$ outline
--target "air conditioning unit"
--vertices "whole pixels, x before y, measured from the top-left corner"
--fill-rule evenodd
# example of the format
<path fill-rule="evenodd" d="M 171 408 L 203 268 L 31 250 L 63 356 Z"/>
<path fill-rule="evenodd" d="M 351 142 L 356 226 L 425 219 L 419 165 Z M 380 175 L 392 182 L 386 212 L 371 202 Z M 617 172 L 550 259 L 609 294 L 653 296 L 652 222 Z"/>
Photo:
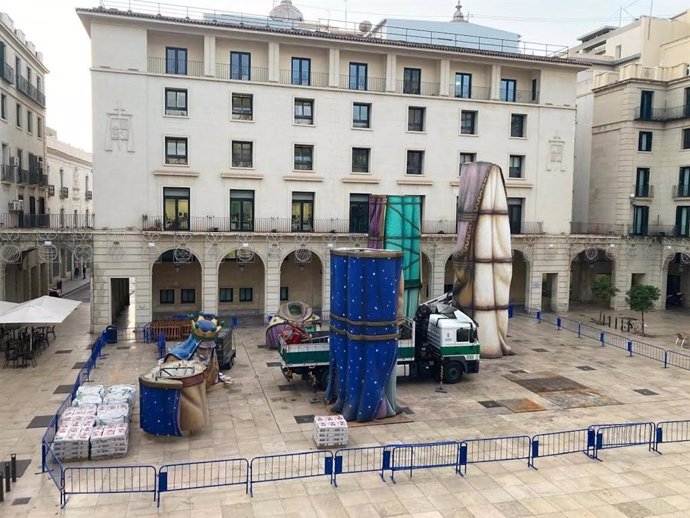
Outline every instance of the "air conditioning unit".
<path fill-rule="evenodd" d="M 23 210 L 23 200 L 14 200 L 9 202 L 9 212 L 19 212 Z"/>

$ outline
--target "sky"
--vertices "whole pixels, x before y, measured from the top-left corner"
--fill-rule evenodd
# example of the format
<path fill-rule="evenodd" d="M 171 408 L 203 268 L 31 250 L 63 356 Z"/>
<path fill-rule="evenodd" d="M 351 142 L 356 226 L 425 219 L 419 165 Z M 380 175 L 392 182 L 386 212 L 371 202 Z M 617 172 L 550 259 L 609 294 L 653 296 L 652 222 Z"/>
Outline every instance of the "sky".
<path fill-rule="evenodd" d="M 76 7 L 97 7 L 100 0 L 0 0 L 0 11 L 7 13 L 44 56 L 44 63 L 50 71 L 45 81 L 47 100 L 47 125 L 58 131 L 58 139 L 91 152 L 92 147 L 91 132 L 90 40 L 75 12 Z M 642 15 L 670 17 L 690 8 L 689 0 L 462 0 L 463 12 L 470 15 L 470 22 L 519 33 L 524 41 L 570 46 L 576 44 L 577 37 L 603 25 L 625 24 Z M 405 18 L 450 21 L 457 0 L 293 0 L 293 4 L 300 8 L 306 20 L 331 19 L 358 22 L 366 19 L 375 23 L 382 18 Z M 162 3 L 260 15 L 266 16 L 277 0 L 166 0 Z M 129 0 L 104 0 L 107 6 L 126 5 Z M 131 0 L 133 6 L 140 0 Z"/>

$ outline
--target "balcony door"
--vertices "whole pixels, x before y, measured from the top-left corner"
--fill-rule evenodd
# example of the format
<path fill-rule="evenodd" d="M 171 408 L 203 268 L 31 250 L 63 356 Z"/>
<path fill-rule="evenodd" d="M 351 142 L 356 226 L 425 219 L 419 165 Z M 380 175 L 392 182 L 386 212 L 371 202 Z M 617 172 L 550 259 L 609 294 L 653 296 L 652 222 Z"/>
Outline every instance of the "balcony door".
<path fill-rule="evenodd" d="M 649 197 L 650 191 L 649 187 L 650 169 L 648 168 L 637 168 L 636 178 L 635 195 L 637 197 Z"/>
<path fill-rule="evenodd" d="M 679 206 L 676 210 L 676 236 L 681 237 L 690 237 L 690 206 Z"/>
<path fill-rule="evenodd" d="M 351 62 L 349 66 L 349 89 L 354 90 L 367 90 L 367 85 L 368 65 L 364 63 L 359 63 Z"/>
<path fill-rule="evenodd" d="M 189 188 L 175 188 L 164 187 L 164 230 L 190 230 L 189 224 L 190 192 Z"/>
<path fill-rule="evenodd" d="M 632 235 L 639 235 L 643 236 L 648 234 L 648 226 L 649 206 L 635 206 L 633 214 L 633 224 Z"/>
<path fill-rule="evenodd" d="M 310 232 L 313 230 L 314 202 L 314 193 L 310 192 L 293 192 L 292 197 L 292 223 L 291 228 L 293 232 Z"/>
<path fill-rule="evenodd" d="M 688 117 L 690 117 L 690 87 L 684 89 L 684 103 L 683 116 L 687 118 Z"/>
<path fill-rule="evenodd" d="M 230 195 L 230 204 L 231 230 L 236 231 L 247 231 L 252 232 L 254 229 L 254 191 L 250 190 L 231 190 Z"/>
<path fill-rule="evenodd" d="M 680 197 L 690 197 L 690 167 L 681 167 L 679 171 L 679 176 L 677 196 Z"/>
<path fill-rule="evenodd" d="M 298 85 L 309 86 L 311 83 L 311 59 L 306 58 L 292 57 L 291 84 Z"/>
<path fill-rule="evenodd" d="M 369 194 L 350 194 L 349 221 L 349 233 L 368 233 Z"/>
<path fill-rule="evenodd" d="M 641 90 L 640 109 L 640 119 L 645 120 L 651 120 L 653 112 L 653 96 L 655 92 L 651 91 Z"/>
<path fill-rule="evenodd" d="M 408 94 L 412 94 L 419 95 L 421 91 L 421 69 L 413 68 L 404 68 L 403 83 L 403 93 Z"/>
<path fill-rule="evenodd" d="M 521 234 L 522 217 L 524 200 L 523 198 L 508 198 L 508 212 L 510 228 L 511 234 Z"/>
<path fill-rule="evenodd" d="M 166 74 L 187 75 L 187 49 L 185 48 L 166 47 Z"/>

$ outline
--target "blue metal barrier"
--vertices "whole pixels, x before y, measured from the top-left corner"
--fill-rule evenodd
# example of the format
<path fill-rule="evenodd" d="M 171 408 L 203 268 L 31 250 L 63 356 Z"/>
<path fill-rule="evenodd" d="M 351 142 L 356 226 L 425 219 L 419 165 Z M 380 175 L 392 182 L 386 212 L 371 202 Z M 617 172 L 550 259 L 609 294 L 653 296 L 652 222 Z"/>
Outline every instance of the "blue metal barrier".
<path fill-rule="evenodd" d="M 675 421 L 669 421 L 659 422 L 656 427 L 654 445 L 654 449 L 659 453 L 659 445 L 663 443 L 669 443 L 690 442 L 690 420 L 679 420 Z"/>
<path fill-rule="evenodd" d="M 593 458 L 595 454 L 595 432 L 591 429 L 578 429 L 566 431 L 539 434 L 532 437 L 531 450 L 531 456 L 532 468 L 536 458 L 569 454 L 581 452 L 588 456 Z"/>
<path fill-rule="evenodd" d="M 593 425 L 588 428 L 596 433 L 595 444 L 595 454 L 594 458 L 598 458 L 598 452 L 607 449 L 619 448 L 643 445 L 647 445 L 650 451 L 654 450 L 654 436 L 656 427 L 653 422 L 642 422 L 638 423 L 629 423 L 611 424 Z"/>
<path fill-rule="evenodd" d="M 690 355 L 674 351 L 669 350 L 666 355 L 665 366 L 675 366 L 675 367 L 690 371 Z"/>
<path fill-rule="evenodd" d="M 601 332 L 599 328 L 589 325 L 590 324 L 581 323 L 580 328 L 580 332 L 582 336 L 595 340 L 599 340 Z"/>
<path fill-rule="evenodd" d="M 42 442 L 42 452 L 43 472 L 48 474 L 55 484 L 60 494 L 60 502 L 61 506 L 64 506 L 63 499 L 64 501 L 64 469 L 62 464 L 54 452 L 51 445 L 44 442 Z"/>
<path fill-rule="evenodd" d="M 632 357 L 632 353 L 657 361 L 661 363 L 665 363 L 666 350 L 660 347 L 636 340 L 632 340 L 631 355 Z"/>
<path fill-rule="evenodd" d="M 606 344 L 616 347 L 623 350 L 628 350 L 627 344 L 629 340 L 627 337 L 610 332 L 606 332 L 605 336 Z"/>
<path fill-rule="evenodd" d="M 286 454 L 255 457 L 251 460 L 250 471 L 249 494 L 253 496 L 253 485 L 260 482 L 265 482 L 324 476 L 328 476 L 331 481 L 333 470 L 333 455 L 331 451 L 314 451 Z"/>
<path fill-rule="evenodd" d="M 578 328 L 580 323 L 574 320 L 564 317 L 560 317 L 560 322 L 561 328 L 569 331 L 574 333 L 578 333 Z"/>
<path fill-rule="evenodd" d="M 334 465 L 332 481 L 333 485 L 337 487 L 337 476 L 341 474 L 372 472 L 379 472 L 381 479 L 384 480 L 384 471 L 390 469 L 391 463 L 391 450 L 392 446 L 379 446 L 338 449 L 334 454 Z"/>
<path fill-rule="evenodd" d="M 249 461 L 243 458 L 227 459 L 162 465 L 158 472 L 158 485 L 157 504 L 159 508 L 161 495 L 164 492 L 237 485 L 245 485 L 245 492 L 249 493 Z"/>
<path fill-rule="evenodd" d="M 152 493 L 155 501 L 157 488 L 157 473 L 155 467 L 148 465 L 124 465 L 120 466 L 82 467 L 66 467 L 63 472 L 63 508 L 67 501 L 69 496 L 76 494 L 101 494 L 124 493 Z"/>
<path fill-rule="evenodd" d="M 458 474 L 462 474 L 467 472 L 467 465 L 475 463 L 516 460 L 527 460 L 529 467 L 532 467 L 531 456 L 531 438 L 528 436 L 507 436 L 493 438 L 464 440 L 460 443 L 460 447 L 458 467 Z"/>
<path fill-rule="evenodd" d="M 391 479 L 395 484 L 395 471 L 409 471 L 409 476 L 412 476 L 413 470 L 443 467 L 453 467 L 458 474 L 459 443 L 456 441 L 441 441 L 443 442 L 409 444 L 392 446 L 392 450 L 390 467 L 391 475 Z"/>

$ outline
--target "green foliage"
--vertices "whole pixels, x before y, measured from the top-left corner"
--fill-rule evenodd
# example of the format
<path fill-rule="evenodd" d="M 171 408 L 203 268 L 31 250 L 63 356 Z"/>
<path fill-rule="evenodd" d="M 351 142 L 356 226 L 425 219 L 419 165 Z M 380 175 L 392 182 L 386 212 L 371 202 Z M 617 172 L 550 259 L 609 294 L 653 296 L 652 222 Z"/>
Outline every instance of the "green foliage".
<path fill-rule="evenodd" d="M 607 301 L 616 294 L 619 290 L 614 286 L 610 275 L 600 274 L 595 277 L 591 284 L 591 290 L 595 297 L 603 301 Z"/>
<path fill-rule="evenodd" d="M 643 312 L 651 310 L 654 306 L 654 302 L 660 298 L 660 291 L 657 287 L 649 285 L 640 284 L 632 287 L 626 294 L 626 301 L 632 310 Z"/>

